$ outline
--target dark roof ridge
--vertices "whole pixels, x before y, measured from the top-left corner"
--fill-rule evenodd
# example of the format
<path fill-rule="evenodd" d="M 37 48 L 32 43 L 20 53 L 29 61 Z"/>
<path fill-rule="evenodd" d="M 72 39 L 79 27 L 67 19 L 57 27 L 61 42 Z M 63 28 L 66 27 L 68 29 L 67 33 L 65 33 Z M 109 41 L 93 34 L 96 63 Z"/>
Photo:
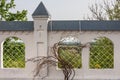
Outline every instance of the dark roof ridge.
<path fill-rule="evenodd" d="M 34 31 L 34 22 L 32 21 L 0 21 L 0 31 Z"/>
<path fill-rule="evenodd" d="M 49 21 L 48 26 L 48 30 L 51 31 L 120 31 L 120 21 L 118 20 L 108 20 L 104 21 L 92 20 L 81 20 L 73 21 L 75 20 L 71 21 L 68 21 L 70 20 L 66 21 L 62 20 L 63 21 Z"/>
<path fill-rule="evenodd" d="M 48 20 L 51 21 L 91 21 L 89 22 L 93 21 L 97 21 L 99 22 L 106 21 L 120 21 L 120 20 Z"/>

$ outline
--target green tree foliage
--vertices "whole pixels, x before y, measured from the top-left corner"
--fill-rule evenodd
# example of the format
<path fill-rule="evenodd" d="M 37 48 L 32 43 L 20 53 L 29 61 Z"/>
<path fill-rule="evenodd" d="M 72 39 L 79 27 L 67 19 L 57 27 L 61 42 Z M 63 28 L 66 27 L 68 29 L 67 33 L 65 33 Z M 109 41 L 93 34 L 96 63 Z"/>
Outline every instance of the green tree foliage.
<path fill-rule="evenodd" d="M 81 53 L 82 49 L 81 46 L 80 48 L 81 44 L 77 38 L 70 36 L 68 37 L 66 37 L 60 40 L 59 45 L 58 52 L 58 56 L 63 60 L 74 68 L 78 68 L 78 69 L 82 67 L 82 62 Z M 63 68 L 65 66 L 60 65 L 63 64 L 59 62 L 58 65 L 59 68 Z"/>
<path fill-rule="evenodd" d="M 81 52 L 82 50 L 79 46 L 75 45 L 61 45 L 63 46 L 59 47 L 58 52 L 59 58 L 60 56 L 62 60 L 63 59 L 66 63 L 68 63 L 74 68 L 80 69 L 82 67 L 82 63 Z M 63 67 L 59 62 L 58 65 L 59 68 L 63 68 Z"/>
<path fill-rule="evenodd" d="M 114 54 L 113 49 L 113 45 L 112 41 L 105 37 L 101 37 L 97 39 L 96 38 L 95 42 L 92 43 L 90 49 L 90 63 L 89 64 L 90 68 L 94 69 L 98 68 L 98 69 L 113 68 L 114 66 L 114 56 L 113 52 Z"/>
<path fill-rule="evenodd" d="M 16 37 L 11 37 L 7 38 L 3 44 L 3 67 L 6 68 L 24 68 L 25 66 L 25 45 L 22 40 Z"/>
<path fill-rule="evenodd" d="M 89 5 L 89 9 L 92 14 L 92 15 L 87 17 L 87 19 L 92 20 L 120 20 L 120 0 L 111 0 L 113 1 L 108 0 L 104 0 L 103 4 L 96 3 L 90 6 Z"/>
<path fill-rule="evenodd" d="M 11 9 L 14 9 L 16 5 L 15 6 L 14 0 L 0 0 L 0 20 L 3 21 L 26 21 L 27 19 L 26 14 L 27 16 L 27 10 L 18 11 L 15 13 L 11 12 Z"/>

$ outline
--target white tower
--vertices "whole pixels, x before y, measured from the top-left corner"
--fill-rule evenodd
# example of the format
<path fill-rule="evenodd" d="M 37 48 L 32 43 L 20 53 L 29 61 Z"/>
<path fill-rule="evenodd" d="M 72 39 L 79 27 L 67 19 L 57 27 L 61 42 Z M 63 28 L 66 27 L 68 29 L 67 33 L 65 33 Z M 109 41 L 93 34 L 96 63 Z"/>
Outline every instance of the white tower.
<path fill-rule="evenodd" d="M 50 17 L 48 12 L 43 3 L 41 2 L 36 9 L 32 15 L 32 16 L 34 20 L 34 35 L 35 45 L 35 49 L 36 53 L 35 51 L 36 56 L 46 57 L 47 55 L 48 50 L 47 52 L 48 49 L 46 48 L 48 48 L 47 41 L 48 43 L 47 38 L 47 33 L 48 21 L 49 17 Z M 45 68 L 43 68 L 41 74 L 40 73 L 42 79 L 44 77 L 47 76 L 48 70 L 47 72 L 47 67 Z"/>
<path fill-rule="evenodd" d="M 36 9 L 32 15 L 32 16 L 34 20 L 34 34 L 35 38 L 36 50 L 37 56 L 47 56 L 47 32 L 48 20 L 50 16 L 47 10 L 42 2 L 41 2 Z"/>

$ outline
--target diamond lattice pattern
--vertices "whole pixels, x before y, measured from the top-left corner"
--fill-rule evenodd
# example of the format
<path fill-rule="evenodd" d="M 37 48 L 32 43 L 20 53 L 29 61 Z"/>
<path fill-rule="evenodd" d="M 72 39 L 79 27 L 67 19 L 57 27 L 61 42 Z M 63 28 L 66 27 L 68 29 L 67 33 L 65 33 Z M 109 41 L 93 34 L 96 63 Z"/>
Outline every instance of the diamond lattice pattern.
<path fill-rule="evenodd" d="M 74 45 L 70 46 L 71 45 L 68 46 L 64 45 L 60 47 L 59 47 L 58 51 L 58 55 L 66 62 L 73 66 L 73 68 L 81 68 L 82 66 L 81 53 L 81 48 L 77 46 L 72 46 Z M 62 68 L 62 66 L 59 62 L 58 67 L 61 68 Z"/>
<path fill-rule="evenodd" d="M 97 39 L 91 44 L 90 51 L 90 61 L 89 65 L 91 69 L 100 69 L 113 68 L 114 66 L 114 58 L 113 49 L 113 45 L 112 41 L 105 37 L 101 37 Z"/>
<path fill-rule="evenodd" d="M 9 37 L 11 38 L 7 38 L 3 44 L 3 67 L 6 68 L 24 68 L 25 66 L 25 45 L 22 40 L 16 37 Z"/>

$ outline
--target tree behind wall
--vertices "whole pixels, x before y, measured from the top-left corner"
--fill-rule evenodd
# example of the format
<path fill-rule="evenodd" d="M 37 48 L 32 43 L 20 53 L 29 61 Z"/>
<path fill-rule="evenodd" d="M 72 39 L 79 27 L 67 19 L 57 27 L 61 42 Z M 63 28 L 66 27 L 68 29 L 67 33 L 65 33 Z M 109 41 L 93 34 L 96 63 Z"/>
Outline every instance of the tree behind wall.
<path fill-rule="evenodd" d="M 27 16 L 27 10 L 18 11 L 15 13 L 11 12 L 11 9 L 14 9 L 16 5 L 15 6 L 14 0 L 0 0 L 0 21 L 26 21 L 27 19 L 26 14 Z"/>
<path fill-rule="evenodd" d="M 103 4 L 96 3 L 91 5 L 90 7 L 89 5 L 89 9 L 92 14 L 92 15 L 87 17 L 87 19 L 92 20 L 120 20 L 120 0 L 111 0 L 113 1 L 109 0 L 104 0 L 103 3 Z"/>

